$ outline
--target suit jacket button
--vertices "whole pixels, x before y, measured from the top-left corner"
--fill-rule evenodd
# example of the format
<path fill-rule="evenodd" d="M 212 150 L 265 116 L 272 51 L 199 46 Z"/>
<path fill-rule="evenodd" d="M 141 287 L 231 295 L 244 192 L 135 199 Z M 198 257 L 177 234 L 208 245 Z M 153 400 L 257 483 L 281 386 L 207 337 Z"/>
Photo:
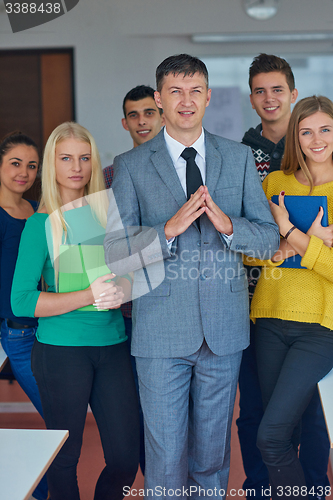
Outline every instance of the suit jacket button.
<path fill-rule="evenodd" d="M 200 247 L 201 247 L 201 241 L 197 241 L 197 246 Z"/>

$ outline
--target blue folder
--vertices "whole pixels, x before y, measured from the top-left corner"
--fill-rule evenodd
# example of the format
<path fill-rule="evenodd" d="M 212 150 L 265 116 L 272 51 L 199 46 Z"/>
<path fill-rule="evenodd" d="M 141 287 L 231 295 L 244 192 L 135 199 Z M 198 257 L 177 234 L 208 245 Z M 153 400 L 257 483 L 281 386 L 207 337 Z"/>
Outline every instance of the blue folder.
<path fill-rule="evenodd" d="M 322 226 L 327 227 L 328 225 L 328 217 L 327 196 L 303 196 L 285 195 L 285 205 L 289 214 L 289 219 L 291 223 L 304 233 L 306 233 L 312 224 L 318 213 L 320 206 L 322 206 L 324 210 L 324 214 L 321 222 Z M 303 266 L 301 266 L 301 255 L 296 255 L 285 260 L 280 267 L 293 268 L 298 268 L 307 269 Z M 273 195 L 271 201 L 278 205 L 278 195 Z"/>

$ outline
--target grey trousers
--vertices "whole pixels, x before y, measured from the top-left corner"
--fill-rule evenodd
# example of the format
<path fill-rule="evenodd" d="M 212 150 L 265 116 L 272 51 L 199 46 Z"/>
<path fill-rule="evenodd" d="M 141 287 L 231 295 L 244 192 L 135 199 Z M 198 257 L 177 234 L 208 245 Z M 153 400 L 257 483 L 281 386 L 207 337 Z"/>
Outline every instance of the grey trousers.
<path fill-rule="evenodd" d="M 204 340 L 200 349 L 192 355 L 181 358 L 144 358 L 136 357 L 141 402 L 144 415 L 146 461 L 145 482 L 146 494 L 149 498 L 180 499 L 190 497 L 194 499 L 202 498 L 204 494 L 199 488 L 205 489 L 210 498 L 223 499 L 226 494 L 229 473 L 230 451 L 230 435 L 233 410 L 242 351 L 226 356 L 218 356 L 212 353 Z"/>

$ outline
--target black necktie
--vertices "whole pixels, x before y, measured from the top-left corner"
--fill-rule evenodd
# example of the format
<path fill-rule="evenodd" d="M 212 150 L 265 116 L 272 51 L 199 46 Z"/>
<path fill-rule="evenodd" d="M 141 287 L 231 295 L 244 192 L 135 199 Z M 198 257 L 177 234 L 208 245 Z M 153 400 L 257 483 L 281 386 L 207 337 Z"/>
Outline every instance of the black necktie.
<path fill-rule="evenodd" d="M 195 193 L 197 190 L 203 183 L 200 171 L 195 161 L 195 159 L 197 152 L 194 148 L 190 147 L 184 149 L 181 155 L 186 161 L 186 181 L 187 195 L 187 199 L 190 199 L 191 195 Z"/>

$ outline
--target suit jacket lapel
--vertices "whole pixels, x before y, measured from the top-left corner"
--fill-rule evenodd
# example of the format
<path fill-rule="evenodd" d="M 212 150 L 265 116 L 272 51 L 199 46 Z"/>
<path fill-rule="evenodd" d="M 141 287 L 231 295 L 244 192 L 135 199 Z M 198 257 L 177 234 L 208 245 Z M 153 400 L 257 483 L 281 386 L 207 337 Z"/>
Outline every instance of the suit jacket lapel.
<path fill-rule="evenodd" d="M 154 166 L 158 172 L 162 180 L 181 208 L 187 200 L 176 171 L 166 146 L 164 138 L 164 134 L 163 129 L 151 142 L 151 148 L 152 154 L 150 158 Z M 205 132 L 206 160 L 206 184 L 211 195 L 213 194 L 221 172 L 222 164 L 222 157 L 218 149 L 218 145 L 213 136 L 206 131 Z M 193 225 L 197 228 L 196 221 Z"/>
<path fill-rule="evenodd" d="M 221 170 L 223 161 L 221 153 L 218 149 L 218 145 L 213 136 L 206 131 L 205 132 L 206 161 L 206 185 L 211 196 L 214 193 L 217 182 L 221 174 Z"/>
<path fill-rule="evenodd" d="M 162 180 L 181 208 L 186 201 L 186 197 L 182 187 L 178 176 L 168 151 L 165 143 L 163 129 L 152 141 L 151 148 L 152 154 L 150 158 L 154 166 L 158 172 Z"/>

